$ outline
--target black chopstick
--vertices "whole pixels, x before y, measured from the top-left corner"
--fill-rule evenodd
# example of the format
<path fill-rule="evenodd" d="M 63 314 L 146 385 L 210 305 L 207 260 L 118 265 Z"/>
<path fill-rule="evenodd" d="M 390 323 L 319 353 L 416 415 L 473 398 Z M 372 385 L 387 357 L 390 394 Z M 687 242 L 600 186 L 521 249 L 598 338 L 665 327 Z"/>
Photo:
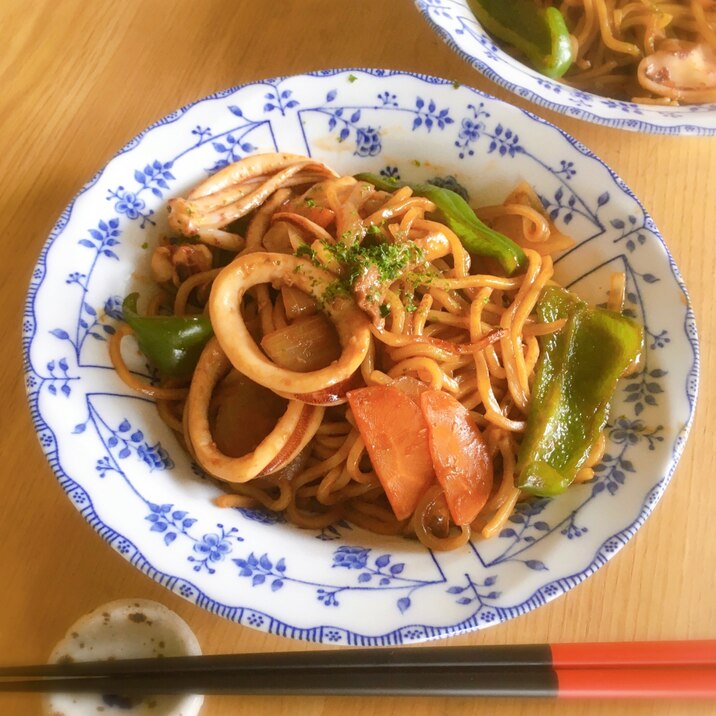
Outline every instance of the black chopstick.
<path fill-rule="evenodd" d="M 446 696 L 465 695 L 486 695 L 503 696 L 518 693 L 527 696 L 554 696 L 558 690 L 554 674 L 549 667 L 528 667 L 516 683 L 514 672 L 500 669 L 395 669 L 369 670 L 345 668 L 335 672 L 318 669 L 272 673 L 268 671 L 248 672 L 219 671 L 215 672 L 184 672 L 104 678 L 46 679 L 22 682 L 0 683 L 0 692 L 11 691 L 94 693 L 140 696 L 145 695 L 192 693 L 217 694 L 290 695 L 432 695 Z"/>
<path fill-rule="evenodd" d="M 0 667 L 0 677 L 21 676 L 96 676 L 147 673 L 159 674 L 172 671 L 193 672 L 207 672 L 219 670 L 282 671 L 313 669 L 374 669 L 407 667 L 446 668 L 502 666 L 528 666 L 551 665 L 553 658 L 548 644 L 504 646 L 427 647 L 334 650 L 303 652 L 236 654 L 141 659 Z"/>

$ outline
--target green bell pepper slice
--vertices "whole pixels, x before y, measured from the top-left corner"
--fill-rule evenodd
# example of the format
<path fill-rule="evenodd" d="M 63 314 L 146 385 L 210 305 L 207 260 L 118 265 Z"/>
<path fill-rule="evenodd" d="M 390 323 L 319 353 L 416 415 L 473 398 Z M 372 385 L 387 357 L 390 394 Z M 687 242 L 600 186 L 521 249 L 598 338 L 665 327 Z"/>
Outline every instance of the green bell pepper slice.
<path fill-rule="evenodd" d="M 377 189 L 392 192 L 404 186 L 410 187 L 416 195 L 424 197 L 432 201 L 443 215 L 449 228 L 459 237 L 465 249 L 472 255 L 494 258 L 509 277 L 527 265 L 526 255 L 520 246 L 504 235 L 490 228 L 480 220 L 467 202 L 458 194 L 450 189 L 439 187 L 429 183 L 407 183 L 369 173 L 356 174 L 356 179 L 373 184 Z"/>
<path fill-rule="evenodd" d="M 188 316 L 140 316 L 137 312 L 138 293 L 132 293 L 125 298 L 122 305 L 123 318 L 132 329 L 140 349 L 163 376 L 175 378 L 188 378 L 192 373 L 206 344 L 213 334 L 211 323 L 208 315 Z"/>
<path fill-rule="evenodd" d="M 643 328 L 633 320 L 619 313 L 599 308 L 591 308 L 563 289 L 550 286 L 544 290 L 537 307 L 539 319 L 546 323 L 566 317 L 567 323 L 559 332 L 543 337 L 525 434 L 518 456 L 519 475 L 517 485 L 521 489 L 537 496 L 554 496 L 563 492 L 573 481 L 606 424 L 609 406 L 619 378 L 639 357 L 643 348 Z"/>
<path fill-rule="evenodd" d="M 499 39 L 514 47 L 526 56 L 532 66 L 541 73 L 552 78 L 558 78 L 564 75 L 574 60 L 570 35 L 564 17 L 558 8 L 552 6 L 541 10 L 533 0 L 469 0 L 469 5 L 476 17 L 486 30 Z"/>

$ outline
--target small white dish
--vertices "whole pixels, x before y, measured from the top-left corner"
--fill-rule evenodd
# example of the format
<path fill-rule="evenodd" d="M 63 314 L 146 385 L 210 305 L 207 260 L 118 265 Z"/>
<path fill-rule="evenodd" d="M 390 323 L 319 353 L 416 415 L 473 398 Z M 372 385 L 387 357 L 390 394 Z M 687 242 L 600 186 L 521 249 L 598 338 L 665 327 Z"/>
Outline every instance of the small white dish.
<path fill-rule="evenodd" d="M 58 663 L 180 656 L 197 656 L 201 654 L 199 642 L 187 624 L 174 612 L 154 601 L 133 599 L 114 601 L 103 605 L 78 619 L 68 630 L 65 636 L 52 651 L 48 662 Z M 102 713 L 121 713 L 130 716 L 196 716 L 202 707 L 204 696 L 194 694 L 173 696 L 167 695 L 130 698 L 120 694 L 58 694 L 49 694 L 43 702 L 47 716 L 97 716 Z"/>
<path fill-rule="evenodd" d="M 241 624 L 284 636 L 341 645 L 393 645 L 451 635 L 500 623 L 545 604 L 580 583 L 615 554 L 635 534 L 665 490 L 683 448 L 693 415 L 698 379 L 698 348 L 693 314 L 679 272 L 648 213 L 618 176 L 581 144 L 544 120 L 469 88 L 441 79 L 394 71 L 352 69 L 265 80 L 227 90 L 176 111 L 135 137 L 80 193 L 59 219 L 33 273 L 23 325 L 27 384 L 31 411 L 41 444 L 67 496 L 101 537 L 138 569 L 195 604 Z M 133 290 L 146 291 L 150 250 L 166 227 L 166 202 L 229 162 L 250 153 L 273 151 L 310 154 L 343 173 L 370 171 L 417 181 L 454 174 L 479 206 L 499 202 L 523 179 L 533 185 L 561 230 L 573 236 L 578 244 L 556 260 L 557 278 L 592 303 L 603 302 L 613 269 L 627 273 L 628 310 L 646 325 L 647 342 L 642 371 L 622 381 L 613 406 L 605 458 L 593 482 L 576 485 L 558 499 L 522 502 L 506 528 L 491 541 L 478 540 L 452 553 L 432 553 L 413 540 L 375 535 L 343 522 L 322 530 L 301 530 L 279 515 L 251 509 L 221 509 L 211 502 L 222 491 L 201 474 L 148 400 L 128 389 L 111 368 L 106 339 L 117 323 L 122 298 Z"/>
<path fill-rule="evenodd" d="M 415 4 L 436 33 L 463 59 L 491 80 L 520 96 L 546 108 L 587 121 L 627 130 L 646 133 L 676 135 L 716 135 L 716 104 L 687 105 L 670 107 L 622 101 L 582 91 L 544 76 L 503 51 L 477 21 L 466 0 L 415 0 Z"/>

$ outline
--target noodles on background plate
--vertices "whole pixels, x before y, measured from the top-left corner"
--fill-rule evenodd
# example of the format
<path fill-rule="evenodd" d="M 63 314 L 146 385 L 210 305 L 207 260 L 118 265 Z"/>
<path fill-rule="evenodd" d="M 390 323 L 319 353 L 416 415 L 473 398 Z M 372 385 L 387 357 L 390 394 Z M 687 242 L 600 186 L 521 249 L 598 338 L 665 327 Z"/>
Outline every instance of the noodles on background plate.
<path fill-rule="evenodd" d="M 259 506 L 282 513 L 298 527 L 321 528 L 343 519 L 379 534 L 414 536 L 431 549 L 455 549 L 472 537 L 497 535 L 519 501 L 534 495 L 555 496 L 575 482 L 590 481 L 605 449 L 603 430 L 616 380 L 638 364 L 643 329 L 622 314 L 624 275 L 614 274 L 605 308 L 591 308 L 554 282 L 552 255 L 574 244 L 550 220 L 533 188 L 523 182 L 499 205 L 471 209 L 454 179 L 410 185 L 371 175 L 341 176 L 316 160 L 288 153 L 250 156 L 217 172 L 184 197 L 169 200 L 171 236 L 153 251 L 150 267 L 158 289 L 138 314 L 136 293 L 124 299 L 124 322 L 109 343 L 113 364 L 125 383 L 156 400 L 159 413 L 200 466 L 226 488 L 216 503 L 227 507 Z M 122 339 L 130 333 L 161 376 L 155 386 L 130 372 L 120 352 Z"/>
<path fill-rule="evenodd" d="M 716 102 L 716 2 L 712 0 L 679 0 L 668 2 L 655 0 L 468 0 L 468 4 L 485 28 L 542 73 L 560 78 L 577 89 L 612 98 L 652 104 L 699 104 Z"/>

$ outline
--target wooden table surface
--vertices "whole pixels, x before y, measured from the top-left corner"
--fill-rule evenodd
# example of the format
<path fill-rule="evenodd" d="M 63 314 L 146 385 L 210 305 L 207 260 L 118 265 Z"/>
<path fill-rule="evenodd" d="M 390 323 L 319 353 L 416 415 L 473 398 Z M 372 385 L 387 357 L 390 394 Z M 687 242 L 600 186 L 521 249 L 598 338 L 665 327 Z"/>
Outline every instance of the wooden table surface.
<path fill-rule="evenodd" d="M 0 235 L 4 247 L 0 280 L 0 400 L 0 661 L 42 662 L 73 620 L 98 605 L 116 598 L 139 597 L 158 600 L 177 611 L 195 631 L 205 652 L 304 650 L 313 647 L 235 625 L 195 607 L 151 581 L 108 547 L 84 521 L 57 484 L 35 438 L 25 398 L 20 350 L 20 325 L 25 294 L 34 262 L 56 218 L 85 181 L 137 132 L 175 108 L 226 87 L 267 77 L 330 67 L 375 66 L 434 74 L 480 88 L 517 104 L 524 104 L 474 71 L 433 34 L 410 0 L 91 0 L 0 0 Z M 672 483 L 652 517 L 615 559 L 571 593 L 536 611 L 492 629 L 441 643 L 461 644 L 697 638 L 716 638 L 716 470 L 712 429 L 716 427 L 713 336 L 716 329 L 714 309 L 716 138 L 668 138 L 635 134 L 597 126 L 536 109 L 603 157 L 638 195 L 657 222 L 691 291 L 701 340 L 701 388 L 694 428 Z M 203 716 L 231 715 L 241 709 L 256 716 L 289 713 L 375 716 L 386 714 L 511 714 L 713 714 L 714 704 L 580 704 L 404 698 L 211 698 L 206 699 Z M 0 714 L 39 714 L 39 701 L 29 696 L 0 698 Z"/>

